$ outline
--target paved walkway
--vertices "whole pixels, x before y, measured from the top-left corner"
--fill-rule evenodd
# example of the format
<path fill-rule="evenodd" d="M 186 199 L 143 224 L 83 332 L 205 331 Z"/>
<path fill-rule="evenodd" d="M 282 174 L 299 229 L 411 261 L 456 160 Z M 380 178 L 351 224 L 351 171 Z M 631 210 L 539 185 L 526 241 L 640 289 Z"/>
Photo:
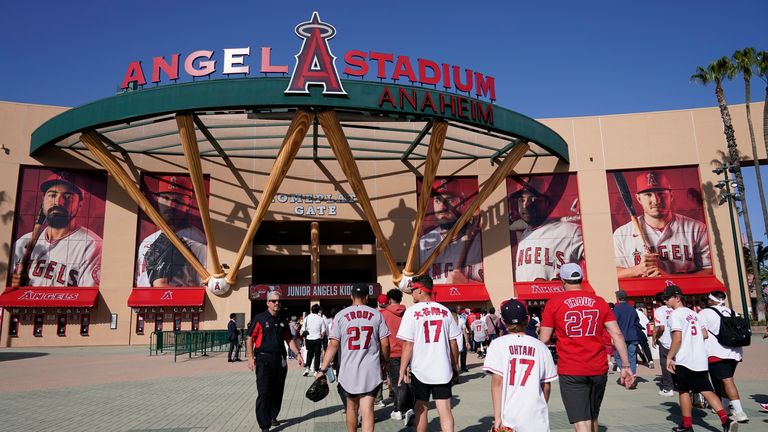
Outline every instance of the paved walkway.
<path fill-rule="evenodd" d="M 173 362 L 172 356 L 149 357 L 145 349 L 126 347 L 95 348 L 21 349 L 0 349 L 0 429 L 10 431 L 153 431 L 157 432 L 228 431 L 258 431 L 253 410 L 255 398 L 255 379 L 244 363 L 227 363 L 225 354 L 217 353 L 209 357 Z M 677 399 L 659 397 L 653 381 L 655 371 L 640 366 L 639 373 L 644 380 L 637 390 L 629 391 L 609 383 L 601 415 L 602 431 L 668 431 L 680 420 Z M 295 431 L 340 432 L 345 430 L 339 399 L 335 391 L 319 403 L 311 403 L 303 395 L 312 380 L 301 376 L 301 370 L 293 363 L 286 386 L 286 396 L 280 418 L 285 424 L 272 431 Z M 750 423 L 740 425 L 740 432 L 768 430 L 768 413 L 758 412 L 756 402 L 768 402 L 768 368 L 763 364 L 768 355 L 768 342 L 756 337 L 746 353 L 747 359 L 737 372 L 737 381 Z M 488 431 L 492 418 L 488 378 L 482 373 L 480 360 L 470 354 L 470 371 L 454 389 L 455 396 L 454 409 L 458 431 Z M 559 388 L 555 383 L 550 404 L 550 420 L 553 432 L 571 431 L 560 399 Z M 694 423 L 697 431 L 721 431 L 717 416 L 708 411 L 694 410 Z M 414 430 L 388 418 L 392 406 L 377 410 L 376 431 Z M 440 430 L 435 412 L 431 411 L 430 431 Z"/>

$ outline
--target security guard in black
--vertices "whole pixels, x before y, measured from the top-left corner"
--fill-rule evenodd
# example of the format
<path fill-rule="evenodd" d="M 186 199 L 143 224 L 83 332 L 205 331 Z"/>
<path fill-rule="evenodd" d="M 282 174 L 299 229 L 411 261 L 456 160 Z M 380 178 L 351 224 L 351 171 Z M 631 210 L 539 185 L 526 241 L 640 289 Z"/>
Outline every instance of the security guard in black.
<path fill-rule="evenodd" d="M 297 353 L 296 357 L 300 365 L 304 363 L 297 345 L 291 336 L 288 322 L 280 317 L 281 301 L 279 293 L 271 292 L 268 296 L 267 304 L 268 310 L 254 316 L 248 326 L 246 344 L 246 354 L 248 358 L 248 368 L 256 372 L 257 390 L 258 394 L 256 400 L 255 409 L 257 421 L 262 431 L 269 431 L 270 427 L 279 425 L 277 418 L 281 408 L 287 370 L 287 356 L 284 342 L 288 342 L 291 350 Z"/>

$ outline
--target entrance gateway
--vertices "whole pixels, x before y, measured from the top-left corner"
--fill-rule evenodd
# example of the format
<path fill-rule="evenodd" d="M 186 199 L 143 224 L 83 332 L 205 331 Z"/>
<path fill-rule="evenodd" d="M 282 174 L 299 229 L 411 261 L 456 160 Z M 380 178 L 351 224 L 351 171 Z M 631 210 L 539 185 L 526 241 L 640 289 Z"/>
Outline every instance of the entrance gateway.
<path fill-rule="evenodd" d="M 309 21 L 297 25 L 296 34 L 303 41 L 291 76 L 279 76 L 288 70 L 271 64 L 270 50 L 262 48 L 261 77 L 251 77 L 247 61 L 251 49 L 225 50 L 222 70 L 227 79 L 196 80 L 217 72 L 211 52 L 197 51 L 185 57 L 183 70 L 194 81 L 144 88 L 150 75 L 154 84 L 183 78 L 180 54 L 152 59 L 152 69 L 143 70 L 140 62 L 131 62 L 123 78 L 121 94 L 68 110 L 40 126 L 32 135 L 30 154 L 36 156 L 58 151 L 79 154 L 98 163 L 172 243 L 214 296 L 229 296 L 230 289 L 248 290 L 250 299 L 259 299 L 263 285 L 300 296 L 292 306 L 301 309 L 312 299 L 331 306 L 342 300 L 345 287 L 359 281 L 368 282 L 376 294 L 396 286 L 407 291 L 411 277 L 427 272 L 468 224 L 478 223 L 476 216 L 481 206 L 523 158 L 551 159 L 568 163 L 567 144 L 557 133 L 535 120 L 495 104 L 495 79 L 467 68 L 427 60 L 356 50 L 346 52 L 341 68 L 329 45 L 337 30 L 314 13 Z M 207 259 L 203 261 L 190 250 L 136 184 L 141 183 L 138 160 L 163 159 L 189 177 L 204 231 Z M 430 217 L 431 193 L 440 175 L 454 172 L 456 166 L 485 160 L 492 171 L 441 242 L 435 244 L 429 256 L 419 257 L 419 237 Z M 370 164 L 395 172 L 411 174 L 418 193 L 415 209 L 395 204 L 389 214 L 378 214 L 376 200 L 399 200 L 403 196 L 371 195 L 370 183 L 378 174 Z M 231 203 L 231 212 L 213 220 L 206 188 L 213 172 L 228 187 L 243 193 L 247 200 Z M 446 286 L 441 294 L 479 302 L 489 300 L 483 283 Z M 312 222 L 318 222 L 320 242 L 283 242 L 278 234 L 302 231 L 312 237 Z M 267 173 L 243 168 L 240 160 L 273 160 Z M 345 224 L 352 228 L 353 242 L 322 238 L 325 231 L 345 233 Z M 343 77 L 363 77 L 369 73 L 393 82 L 339 79 Z M 393 220 L 398 234 L 383 231 L 381 220 Z M 239 222 L 248 225 L 242 236 L 227 232 Z M 250 253 L 253 263 L 251 271 L 244 274 L 244 261 Z M 314 182 L 300 174 L 308 170 L 316 171 Z M 392 251 L 395 239 L 404 253 Z M 209 199 L 228 200 L 219 193 Z M 218 256 L 226 253 L 226 265 Z"/>

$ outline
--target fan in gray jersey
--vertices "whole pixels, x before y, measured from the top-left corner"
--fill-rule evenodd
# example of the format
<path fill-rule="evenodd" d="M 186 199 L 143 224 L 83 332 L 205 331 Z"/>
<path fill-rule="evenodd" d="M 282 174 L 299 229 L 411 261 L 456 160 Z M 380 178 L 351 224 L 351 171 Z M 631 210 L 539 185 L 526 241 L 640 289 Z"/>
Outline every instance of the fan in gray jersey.
<path fill-rule="evenodd" d="M 314 375 L 318 378 L 324 376 L 337 351 L 340 350 L 341 363 L 338 376 L 339 384 L 347 394 L 346 423 L 348 431 L 357 431 L 358 409 L 362 417 L 362 431 L 369 432 L 374 430 L 374 399 L 382 385 L 381 358 L 387 361 L 389 357 L 389 345 L 388 338 L 390 332 L 380 312 L 366 305 L 369 291 L 368 284 L 358 283 L 351 289 L 352 306 L 345 308 L 336 314 L 329 330 L 329 344 L 319 371 Z"/>
<path fill-rule="evenodd" d="M 45 216 L 46 226 L 32 247 L 28 262 L 21 263 L 23 257 L 32 237 L 32 233 L 27 233 L 16 241 L 12 258 L 15 270 L 11 278 L 11 286 L 72 286 L 87 287 L 98 286 L 100 282 L 100 263 L 102 247 L 102 239 L 92 231 L 78 224 L 77 217 L 83 202 L 83 191 L 71 181 L 66 172 L 50 175 L 40 186 L 40 190 L 43 194 L 41 211 Z M 20 274 L 23 266 L 26 274 Z"/>

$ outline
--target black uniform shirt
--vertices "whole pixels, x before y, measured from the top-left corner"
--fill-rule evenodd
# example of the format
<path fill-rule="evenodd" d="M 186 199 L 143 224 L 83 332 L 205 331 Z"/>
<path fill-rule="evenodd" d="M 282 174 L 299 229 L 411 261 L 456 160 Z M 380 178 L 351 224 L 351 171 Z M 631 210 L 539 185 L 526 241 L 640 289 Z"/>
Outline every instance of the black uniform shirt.
<path fill-rule="evenodd" d="M 253 341 L 255 352 L 279 354 L 286 355 L 284 342 L 290 342 L 291 336 L 289 325 L 286 321 L 279 316 L 273 316 L 267 311 L 254 315 L 249 325 L 247 334 Z"/>

